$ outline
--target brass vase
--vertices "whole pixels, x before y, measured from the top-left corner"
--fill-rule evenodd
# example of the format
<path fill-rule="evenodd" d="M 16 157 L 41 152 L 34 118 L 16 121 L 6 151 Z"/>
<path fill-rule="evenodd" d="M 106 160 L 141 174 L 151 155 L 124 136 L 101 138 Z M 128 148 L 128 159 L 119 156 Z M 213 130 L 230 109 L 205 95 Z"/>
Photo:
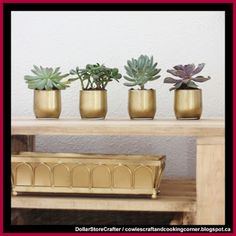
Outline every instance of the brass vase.
<path fill-rule="evenodd" d="M 59 118 L 61 111 L 61 91 L 59 90 L 34 90 L 34 113 L 37 119 L 38 118 Z"/>
<path fill-rule="evenodd" d="M 202 93 L 201 89 L 176 89 L 175 92 L 174 103 L 174 107 L 175 115 L 177 119 L 200 119 L 202 111 Z"/>
<path fill-rule="evenodd" d="M 104 119 L 107 113 L 107 91 L 105 90 L 81 90 L 80 93 L 80 112 L 81 118 L 86 119 L 92 118 L 97 119 Z"/>
<path fill-rule="evenodd" d="M 129 89 L 128 100 L 128 112 L 131 119 L 153 119 L 155 115 L 156 111 L 156 91 L 152 89 L 146 90 L 137 90 L 131 89 L 130 91 Z"/>

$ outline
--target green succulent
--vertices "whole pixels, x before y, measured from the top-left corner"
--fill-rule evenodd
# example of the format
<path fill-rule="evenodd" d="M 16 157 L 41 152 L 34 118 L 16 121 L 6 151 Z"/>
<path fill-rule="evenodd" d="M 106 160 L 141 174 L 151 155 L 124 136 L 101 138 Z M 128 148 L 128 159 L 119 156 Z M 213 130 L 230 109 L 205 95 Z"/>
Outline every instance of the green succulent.
<path fill-rule="evenodd" d="M 123 84 L 126 86 L 131 87 L 136 86 L 140 86 L 141 89 L 144 89 L 144 85 L 149 81 L 153 81 L 159 78 L 161 76 L 157 74 L 162 70 L 156 68 L 157 64 L 153 62 L 153 56 L 149 57 L 145 55 L 141 55 L 138 59 L 131 58 L 133 59 L 127 61 L 127 65 L 125 67 L 126 72 L 128 76 L 124 76 L 124 80 L 125 79 L 130 82 Z"/>
<path fill-rule="evenodd" d="M 82 90 L 105 90 L 106 87 L 108 83 L 114 80 L 118 82 L 121 77 L 122 77 L 117 68 L 108 68 L 104 65 L 97 64 L 88 64 L 85 69 L 79 69 L 79 67 L 76 67 L 76 69 L 70 71 L 70 74 L 77 77 L 69 79 L 69 81 L 80 80 L 81 84 Z"/>
<path fill-rule="evenodd" d="M 32 70 L 31 70 L 34 75 L 25 75 L 24 78 L 25 79 L 29 89 L 44 90 L 60 90 L 65 89 L 70 86 L 68 85 L 72 82 L 67 80 L 63 81 L 61 80 L 68 76 L 68 74 L 61 74 L 60 70 L 60 66 L 55 69 L 46 67 L 45 68 L 41 66 L 39 67 L 35 65 L 34 65 Z"/>

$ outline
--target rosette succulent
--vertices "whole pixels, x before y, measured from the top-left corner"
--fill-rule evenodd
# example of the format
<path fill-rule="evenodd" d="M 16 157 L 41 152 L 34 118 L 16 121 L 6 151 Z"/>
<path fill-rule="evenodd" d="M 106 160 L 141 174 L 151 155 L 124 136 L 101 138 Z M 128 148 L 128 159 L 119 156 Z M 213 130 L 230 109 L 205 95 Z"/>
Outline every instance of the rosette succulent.
<path fill-rule="evenodd" d="M 167 72 L 179 78 L 166 77 L 164 80 L 164 83 L 172 83 L 175 85 L 169 90 L 182 89 L 197 89 L 198 87 L 198 85 L 194 82 L 204 82 L 210 79 L 209 75 L 208 77 L 199 76 L 193 77 L 197 74 L 201 72 L 205 65 L 205 63 L 202 63 L 197 66 L 197 67 L 193 64 L 181 65 L 177 65 L 172 68 L 174 69 L 168 69 Z"/>
<path fill-rule="evenodd" d="M 70 74 L 75 76 L 77 77 L 69 79 L 69 81 L 80 80 L 81 84 L 82 90 L 105 90 L 106 87 L 108 83 L 114 80 L 118 82 L 121 77 L 122 77 L 117 68 L 109 68 L 102 64 L 102 66 L 99 63 L 95 64 L 88 64 L 85 69 L 79 69 L 79 67 L 70 71 Z"/>
<path fill-rule="evenodd" d="M 35 65 L 34 65 L 32 70 L 31 70 L 34 75 L 25 75 L 24 78 L 25 79 L 29 89 L 42 90 L 60 90 L 65 89 L 69 87 L 70 81 L 66 80 L 67 81 L 62 81 L 63 79 L 69 75 L 70 74 L 61 74 L 60 69 L 60 67 L 54 68 L 56 69 L 45 67 L 45 68 L 41 66 L 39 67 Z"/>
<path fill-rule="evenodd" d="M 154 63 L 152 55 L 149 59 L 149 57 L 145 55 L 141 55 L 138 59 L 131 58 L 133 59 L 127 61 L 127 65 L 125 67 L 126 72 L 128 76 L 124 76 L 124 77 L 128 82 L 123 84 L 129 87 L 140 86 L 140 89 L 144 90 L 144 85 L 149 81 L 153 81 L 159 78 L 161 76 L 157 74 L 162 70 L 156 68 L 157 64 L 158 63 Z"/>

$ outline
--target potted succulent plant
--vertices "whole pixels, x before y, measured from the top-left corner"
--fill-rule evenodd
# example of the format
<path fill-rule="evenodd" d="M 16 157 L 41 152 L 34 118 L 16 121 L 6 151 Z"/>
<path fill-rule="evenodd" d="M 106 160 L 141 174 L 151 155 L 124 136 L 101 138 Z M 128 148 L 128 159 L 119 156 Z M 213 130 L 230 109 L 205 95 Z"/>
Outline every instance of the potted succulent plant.
<path fill-rule="evenodd" d="M 156 68 L 157 64 L 153 60 L 153 56 L 149 57 L 145 55 L 141 55 L 137 60 L 133 58 L 127 61 L 127 66 L 126 64 L 125 68 L 127 75 L 123 78 L 128 81 L 123 85 L 130 87 L 139 86 L 141 89 L 133 89 L 133 88 L 129 90 L 128 99 L 128 112 L 131 119 L 153 119 L 155 115 L 156 111 L 156 91 L 153 89 L 145 89 L 145 84 L 150 81 L 154 81 L 161 76 L 157 74 L 162 70 Z"/>
<path fill-rule="evenodd" d="M 210 77 L 197 76 L 193 77 L 200 72 L 201 72 L 205 65 L 205 63 L 200 63 L 197 67 L 193 64 L 182 65 L 178 65 L 173 67 L 174 69 L 167 70 L 167 72 L 179 78 L 166 77 L 164 80 L 164 83 L 172 83 L 175 85 L 169 90 L 175 90 L 174 107 L 175 115 L 177 119 L 200 119 L 202 111 L 202 90 L 198 88 L 197 84 L 194 82 L 204 82 L 210 79 Z"/>
<path fill-rule="evenodd" d="M 59 66 L 55 69 L 46 67 L 47 68 L 41 67 L 43 66 L 37 67 L 39 66 L 34 65 L 32 70 L 31 70 L 34 75 L 25 75 L 24 78 L 25 79 L 29 89 L 34 89 L 34 113 L 37 118 L 59 118 L 61 111 L 61 90 L 66 88 L 70 86 L 68 85 L 71 82 L 67 80 L 65 81 L 61 81 L 69 74 L 61 74 Z"/>
<path fill-rule="evenodd" d="M 108 83 L 114 80 L 118 82 L 121 77 L 122 77 L 117 68 L 109 68 L 102 64 L 96 63 L 98 64 L 88 64 L 85 69 L 80 69 L 77 66 L 76 69 L 70 71 L 70 74 L 77 77 L 69 79 L 69 81 L 73 81 L 79 79 L 80 81 L 82 90 L 80 92 L 80 112 L 81 118 L 87 119 L 91 118 L 100 119 L 104 119 L 106 115 L 107 111 L 107 92 L 106 87 Z"/>

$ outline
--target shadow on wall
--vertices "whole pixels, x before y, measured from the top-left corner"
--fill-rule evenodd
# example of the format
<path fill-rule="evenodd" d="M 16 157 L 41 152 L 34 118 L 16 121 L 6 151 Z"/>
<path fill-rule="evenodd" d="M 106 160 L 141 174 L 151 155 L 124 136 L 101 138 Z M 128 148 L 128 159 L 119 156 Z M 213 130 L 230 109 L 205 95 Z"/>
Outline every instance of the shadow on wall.
<path fill-rule="evenodd" d="M 139 154 L 166 155 L 166 168 L 164 172 L 164 176 L 173 177 L 189 177 L 194 178 L 196 174 L 195 166 L 196 158 L 195 159 L 196 154 L 195 139 L 187 137 L 143 137 L 121 136 L 103 136 L 99 137 L 89 136 L 84 137 L 72 136 L 65 136 L 61 137 L 55 136 L 37 136 L 36 145 L 36 151 L 43 152 L 62 152 L 85 153 L 96 153 L 119 154 Z"/>

